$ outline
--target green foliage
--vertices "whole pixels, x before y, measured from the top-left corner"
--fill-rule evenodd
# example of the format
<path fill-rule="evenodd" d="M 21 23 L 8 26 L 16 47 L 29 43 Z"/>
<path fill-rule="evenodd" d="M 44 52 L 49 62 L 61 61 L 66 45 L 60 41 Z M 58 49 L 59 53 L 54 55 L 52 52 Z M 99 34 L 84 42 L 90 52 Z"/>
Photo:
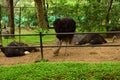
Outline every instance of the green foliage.
<path fill-rule="evenodd" d="M 77 24 L 77 26 L 81 32 L 88 31 L 95 31 L 93 32 L 100 31 L 106 31 L 106 25 L 110 26 L 109 27 L 109 31 L 118 28 L 116 29 L 120 28 L 120 1 L 118 0 L 114 0 L 113 2 L 111 12 L 110 10 L 109 22 L 110 23 L 106 24 L 106 17 L 110 2 L 110 0 L 100 0 L 100 2 L 97 1 L 99 0 L 46 0 L 47 5 L 48 4 L 47 12 L 49 25 L 52 26 L 54 20 L 59 17 L 70 17 L 74 18 Z M 21 26 L 37 26 L 38 24 L 37 16 L 36 13 L 35 8 L 31 8 L 34 7 L 35 7 L 34 2 L 34 0 L 19 0 L 19 1 L 16 6 L 17 7 L 22 7 L 21 12 Z M 15 22 L 16 26 L 18 26 L 19 18 L 20 9 L 19 8 L 15 8 Z M 6 16 L 7 14 L 5 8 L 2 8 L 2 17 Z M 2 20 L 4 20 L 3 18 Z M 1 3 L 2 5 L 2 2 Z M 7 22 L 8 24 L 8 21 Z"/>
<path fill-rule="evenodd" d="M 105 22 L 108 8 L 109 6 L 109 0 L 101 0 L 101 2 L 99 2 L 96 0 L 73 0 L 75 1 L 67 0 L 62 0 L 64 1 L 58 0 L 56 1 L 50 0 L 50 3 L 49 0 L 48 0 L 50 7 L 49 9 L 48 7 L 48 15 L 58 15 L 71 17 L 75 19 L 77 23 L 78 28 L 81 28 L 78 30 L 83 31 L 95 31 L 93 32 L 100 31 L 104 31 L 102 30 L 106 31 L 106 25 L 105 27 L 106 23 Z M 120 9 L 119 5 L 120 3 L 119 1 L 113 1 L 113 5 L 111 10 L 110 13 L 109 24 L 106 24 L 109 25 L 109 30 L 114 29 L 112 28 L 120 27 L 120 19 L 119 15 Z"/>
<path fill-rule="evenodd" d="M 42 28 L 36 28 L 35 32 L 37 33 L 41 33 L 39 32 L 43 33 L 47 33 L 47 30 Z"/>
<path fill-rule="evenodd" d="M 54 19 L 61 18 L 64 16 L 54 15 L 56 16 L 48 16 L 48 21 L 50 26 L 52 26 L 54 21 L 56 20 Z"/>
<path fill-rule="evenodd" d="M 114 28 L 120 28 L 120 13 L 119 13 L 120 12 L 120 2 L 119 3 L 115 3 L 113 4 L 113 7 L 111 11 L 111 16 L 110 16 L 111 22 L 110 23 L 112 25 L 112 27 L 110 27 L 111 30 L 111 28 L 114 29 Z M 116 11 L 119 11 L 119 12 Z M 114 27 L 113 27 L 114 26 Z"/>
<path fill-rule="evenodd" d="M 41 63 L 26 64 L 22 65 L 8 66 L 1 66 L 0 69 L 0 74 L 1 78 L 0 79 L 3 80 L 83 80 L 81 79 L 86 80 L 119 80 L 120 78 L 120 63 L 81 63 L 65 62 L 61 63 L 53 62 L 55 63 L 49 62 L 39 62 Z"/>
<path fill-rule="evenodd" d="M 21 7 L 21 9 L 20 8 L 15 8 L 15 26 L 18 26 L 20 24 L 20 26 L 37 26 L 38 25 L 37 15 L 36 15 L 36 12 L 34 7 L 26 7 L 25 5 L 24 7 Z M 20 13 L 20 10 L 21 10 L 21 13 Z M 19 23 L 19 21 L 21 22 Z M 19 18 L 19 17 L 21 17 Z M 21 16 L 20 16 L 21 15 Z"/>

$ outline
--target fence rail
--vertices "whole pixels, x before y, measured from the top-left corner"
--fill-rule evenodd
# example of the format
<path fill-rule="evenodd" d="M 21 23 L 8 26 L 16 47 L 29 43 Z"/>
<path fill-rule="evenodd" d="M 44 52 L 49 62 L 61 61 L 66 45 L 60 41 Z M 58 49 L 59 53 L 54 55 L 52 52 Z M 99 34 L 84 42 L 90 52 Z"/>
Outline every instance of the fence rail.
<path fill-rule="evenodd" d="M 65 33 L 45 33 L 33 34 L 0 34 L 0 36 L 14 36 L 12 35 L 17 36 L 39 36 L 41 34 L 41 36 L 47 35 L 51 35 L 62 34 L 62 35 L 67 34 L 120 34 L 120 31 L 110 31 L 106 32 L 77 32 L 71 33 L 73 32 Z"/>

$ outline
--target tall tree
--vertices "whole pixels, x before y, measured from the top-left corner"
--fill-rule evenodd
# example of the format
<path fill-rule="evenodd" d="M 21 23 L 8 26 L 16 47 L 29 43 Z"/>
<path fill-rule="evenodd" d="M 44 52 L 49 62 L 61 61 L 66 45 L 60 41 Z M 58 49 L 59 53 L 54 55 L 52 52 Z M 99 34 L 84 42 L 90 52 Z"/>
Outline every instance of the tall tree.
<path fill-rule="evenodd" d="M 8 0 L 9 8 L 9 21 L 10 33 L 13 34 L 14 34 L 14 29 L 15 31 L 14 24 L 14 11 L 13 0 Z"/>
<path fill-rule="evenodd" d="M 97 0 L 97 2 L 100 2 L 102 0 Z"/>
<path fill-rule="evenodd" d="M 113 1 L 114 0 L 110 0 L 109 6 L 107 11 L 106 18 L 106 30 L 109 31 L 109 24 L 108 26 L 109 22 L 109 18 L 112 5 Z"/>
<path fill-rule="evenodd" d="M 35 3 L 37 14 L 38 19 L 39 23 L 39 27 L 41 28 L 48 29 L 46 19 L 45 21 L 45 16 L 43 4 L 43 0 L 34 0 L 35 2 Z"/>
<path fill-rule="evenodd" d="M 0 45 L 2 45 L 2 36 L 0 35 Z M 0 7 L 0 23 L 1 21 L 1 5 Z M 1 34 L 2 29 L 1 26 L 1 22 L 0 24 L 0 34 Z"/>
<path fill-rule="evenodd" d="M 14 34 L 14 29 L 15 31 L 14 26 L 14 11 L 13 0 L 4 0 L 5 6 L 6 8 L 7 6 L 6 10 L 9 20 L 8 26 L 10 27 L 10 33 L 13 34 Z"/>

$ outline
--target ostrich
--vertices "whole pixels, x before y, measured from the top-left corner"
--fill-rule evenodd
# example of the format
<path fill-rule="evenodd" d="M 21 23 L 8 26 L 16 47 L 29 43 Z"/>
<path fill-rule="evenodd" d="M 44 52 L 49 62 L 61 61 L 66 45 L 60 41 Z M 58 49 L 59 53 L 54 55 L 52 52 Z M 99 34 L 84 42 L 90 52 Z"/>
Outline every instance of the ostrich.
<path fill-rule="evenodd" d="M 75 29 L 76 29 L 76 22 L 72 18 L 68 18 L 69 17 L 61 18 L 61 19 L 59 18 L 59 19 L 57 19 L 53 22 L 53 25 L 56 33 L 69 33 L 69 32 L 75 32 Z M 58 38 L 59 41 L 59 46 L 58 49 L 54 53 L 55 56 L 58 56 L 58 54 L 61 48 L 61 46 L 63 41 L 66 43 L 66 47 L 67 47 L 68 42 L 70 44 L 74 35 L 74 34 L 56 34 L 56 37 Z M 65 53 L 66 53 L 66 50 L 65 50 Z M 66 48 L 65 48 L 66 49 Z"/>
<path fill-rule="evenodd" d="M 87 44 L 88 43 L 93 45 L 97 44 L 101 44 L 106 43 L 108 42 L 101 36 L 102 35 L 96 34 L 92 33 L 94 34 L 86 34 L 82 35 L 84 34 L 80 35 L 75 35 L 72 42 L 75 43 L 77 42 L 78 45 Z"/>
<path fill-rule="evenodd" d="M 4 47 L 1 45 L 0 44 L 1 50 L 5 55 L 6 57 L 10 57 L 21 56 L 25 55 L 25 51 L 27 51 L 31 52 L 32 50 L 36 51 L 38 50 L 33 47 L 34 48 L 31 47 L 30 49 L 29 46 L 27 44 L 20 42 L 18 42 L 14 41 L 10 43 L 6 46 L 8 47 Z M 26 47 L 21 47 L 21 48 L 18 46 L 24 46 Z M 14 45 L 14 48 L 11 48 L 9 47 L 13 47 Z M 16 47 L 15 48 L 15 46 L 16 46 Z"/>

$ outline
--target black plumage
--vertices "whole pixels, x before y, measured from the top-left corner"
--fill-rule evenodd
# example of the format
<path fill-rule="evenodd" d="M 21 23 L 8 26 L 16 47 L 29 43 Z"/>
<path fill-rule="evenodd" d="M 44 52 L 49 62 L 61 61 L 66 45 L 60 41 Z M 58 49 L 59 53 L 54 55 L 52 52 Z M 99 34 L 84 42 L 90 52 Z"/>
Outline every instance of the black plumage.
<path fill-rule="evenodd" d="M 90 43 L 89 44 L 95 45 L 96 44 L 100 44 L 107 43 L 107 42 L 104 38 L 104 37 L 99 34 L 98 34 L 92 33 L 94 34 L 85 34 L 79 35 L 77 34 L 76 36 L 75 34 L 72 42 L 78 45 L 86 44 Z"/>
<path fill-rule="evenodd" d="M 20 42 L 14 41 L 10 43 L 6 46 L 8 47 L 4 47 L 1 45 L 0 44 L 1 50 L 5 55 L 7 57 L 9 57 L 22 56 L 26 54 L 23 52 L 27 51 L 31 52 L 32 50 L 36 51 L 38 49 L 35 49 L 35 47 L 32 47 L 34 48 L 30 47 L 26 44 L 22 42 Z M 20 46 L 20 47 L 19 48 L 19 46 Z M 13 49 L 13 47 L 14 47 L 14 48 Z"/>
<path fill-rule="evenodd" d="M 54 28 L 56 33 L 66 33 L 75 32 L 76 26 L 76 22 L 71 18 L 66 17 L 64 18 L 60 18 L 55 20 L 53 24 Z M 74 35 L 75 34 L 56 34 L 56 37 L 59 39 L 60 43 L 59 42 L 60 46 L 61 46 L 62 42 L 64 41 L 66 44 L 67 46 L 67 43 L 71 43 L 72 39 Z M 58 55 L 60 48 L 62 48 L 60 47 L 54 52 L 56 56 L 57 55 Z"/>

